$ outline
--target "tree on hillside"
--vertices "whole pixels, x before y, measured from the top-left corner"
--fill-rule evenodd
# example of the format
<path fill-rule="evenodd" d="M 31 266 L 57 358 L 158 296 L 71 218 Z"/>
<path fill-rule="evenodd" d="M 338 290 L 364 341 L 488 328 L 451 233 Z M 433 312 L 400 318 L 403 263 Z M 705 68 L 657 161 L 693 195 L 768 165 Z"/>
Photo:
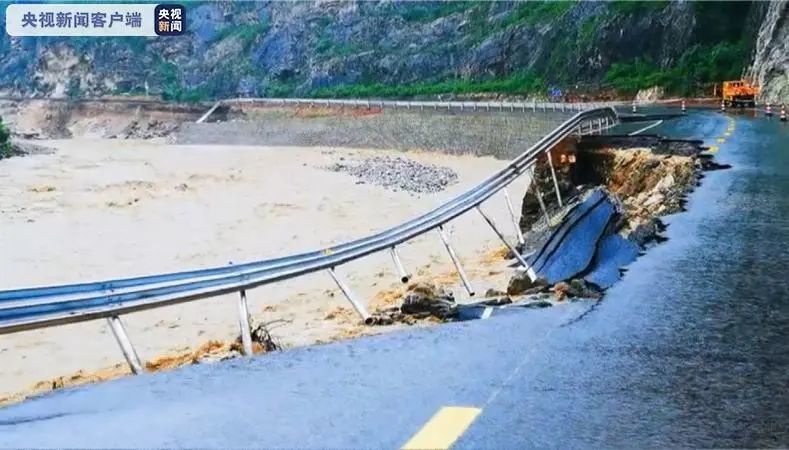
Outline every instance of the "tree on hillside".
<path fill-rule="evenodd" d="M 0 159 L 12 156 L 13 152 L 10 140 L 10 132 L 4 124 L 0 116 Z"/>

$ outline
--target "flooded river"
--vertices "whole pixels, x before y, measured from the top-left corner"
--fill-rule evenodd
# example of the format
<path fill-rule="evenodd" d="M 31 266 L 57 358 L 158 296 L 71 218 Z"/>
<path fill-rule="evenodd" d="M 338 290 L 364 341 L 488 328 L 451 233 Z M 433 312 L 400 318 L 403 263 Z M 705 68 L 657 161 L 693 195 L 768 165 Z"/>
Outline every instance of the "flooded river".
<path fill-rule="evenodd" d="M 301 349 L 222 364 L 194 366 L 167 373 L 130 378 L 58 393 L 0 410 L 0 447 L 40 446 L 207 447 L 399 447 L 437 412 L 447 406 L 477 407 L 479 415 L 459 439 L 454 448 L 760 447 L 789 445 L 789 280 L 789 124 L 763 118 L 725 115 L 700 111 L 652 130 L 668 136 L 701 138 L 717 149 L 715 158 L 733 168 L 707 173 L 700 187 L 689 198 L 688 211 L 666 218 L 668 240 L 647 251 L 600 303 L 569 302 L 557 307 Z"/>

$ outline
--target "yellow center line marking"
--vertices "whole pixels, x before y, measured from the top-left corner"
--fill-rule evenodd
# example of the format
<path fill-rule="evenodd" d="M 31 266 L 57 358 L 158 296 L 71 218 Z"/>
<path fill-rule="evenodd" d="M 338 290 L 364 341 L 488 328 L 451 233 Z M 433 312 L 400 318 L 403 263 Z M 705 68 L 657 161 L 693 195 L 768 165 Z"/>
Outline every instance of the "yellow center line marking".
<path fill-rule="evenodd" d="M 467 407 L 449 407 L 447 406 L 440 409 L 409 441 L 405 443 L 402 449 L 406 450 L 411 449 L 448 449 L 467 429 L 481 412 L 481 408 Z"/>
<path fill-rule="evenodd" d="M 719 143 L 723 143 L 725 142 L 725 138 L 721 137 L 722 138 L 718 138 L 717 141 Z"/>
<path fill-rule="evenodd" d="M 710 146 L 708 150 L 710 153 L 714 153 L 718 151 L 719 149 L 719 147 L 717 146 Z"/>
<path fill-rule="evenodd" d="M 731 136 L 731 133 L 732 132 L 728 131 L 724 133 L 724 136 Z"/>

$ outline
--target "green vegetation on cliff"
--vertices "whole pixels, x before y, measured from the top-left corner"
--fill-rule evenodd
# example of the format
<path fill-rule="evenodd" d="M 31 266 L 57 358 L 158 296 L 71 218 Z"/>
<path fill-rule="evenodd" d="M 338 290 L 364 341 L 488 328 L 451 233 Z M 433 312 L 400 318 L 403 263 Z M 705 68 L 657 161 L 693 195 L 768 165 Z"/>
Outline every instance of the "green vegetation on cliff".
<path fill-rule="evenodd" d="M 680 95 L 696 95 L 711 94 L 699 91 L 713 83 L 740 78 L 750 62 L 750 57 L 755 38 L 753 30 L 749 30 L 745 19 L 751 6 L 750 2 L 708 2 L 692 2 L 692 7 L 698 26 L 694 29 L 693 44 L 683 50 L 681 54 L 668 64 L 661 66 L 649 57 L 614 62 L 603 76 L 603 80 L 617 90 L 628 94 L 657 85 L 664 87 L 668 93 Z M 645 8 L 653 2 L 612 2 L 612 10 L 623 9 L 627 10 Z"/>
<path fill-rule="evenodd" d="M 709 83 L 739 77 L 750 60 L 761 19 L 757 2 L 589 1 L 533 1 L 524 2 L 442 1 L 290 2 L 189 2 L 188 34 L 180 39 L 135 38 L 26 38 L 16 41 L 3 32 L 4 22 L 0 21 L 0 90 L 14 94 L 44 96 L 62 92 L 73 97 L 144 93 L 178 101 L 198 101 L 241 96 L 400 97 L 482 93 L 535 94 L 556 86 L 571 94 L 616 92 L 626 94 L 661 84 L 670 93 L 688 94 L 705 90 Z"/>
<path fill-rule="evenodd" d="M 0 119 L 0 159 L 9 157 L 13 155 L 13 151 L 12 146 L 10 140 L 10 132 L 3 122 L 1 117 Z"/>
<path fill-rule="evenodd" d="M 749 47 L 744 43 L 729 43 L 725 42 L 715 45 L 696 45 L 686 51 L 673 66 L 660 68 L 653 60 L 640 58 L 612 64 L 604 76 L 604 81 L 616 90 L 626 94 L 633 94 L 639 90 L 661 85 L 670 93 L 681 95 L 696 95 L 701 86 L 723 80 L 739 79 L 744 71 L 749 54 Z"/>
<path fill-rule="evenodd" d="M 433 96 L 443 94 L 500 93 L 520 95 L 530 94 L 541 91 L 545 85 L 542 79 L 531 73 L 520 73 L 505 78 L 475 81 L 476 80 L 455 80 L 435 82 L 425 82 L 396 85 L 388 85 L 380 83 L 347 85 L 318 89 L 310 94 L 315 97 L 355 97 L 359 98 L 374 97 L 402 97 Z"/>
<path fill-rule="evenodd" d="M 218 32 L 212 41 L 217 42 L 230 37 L 235 37 L 240 40 L 244 49 L 249 48 L 259 36 L 265 35 L 271 25 L 266 21 L 261 21 L 254 23 L 243 24 L 236 26 L 229 26 L 224 28 Z"/>
<path fill-rule="evenodd" d="M 476 2 L 470 1 L 452 1 L 448 2 L 414 2 L 410 5 L 406 4 L 405 8 L 397 10 L 394 12 L 408 22 L 430 22 L 439 18 L 467 10 L 475 6 Z"/>
<path fill-rule="evenodd" d="M 646 15 L 656 13 L 662 11 L 669 3 L 669 1 L 665 0 L 636 1 L 632 0 L 614 0 L 609 2 L 610 10 L 616 13 L 638 15 Z"/>
<path fill-rule="evenodd" d="M 573 8 L 577 2 L 571 1 L 535 1 L 531 2 L 524 2 L 518 5 L 506 18 L 502 23 L 505 28 L 513 26 L 520 26 L 527 25 L 531 26 L 536 25 L 554 20 L 562 16 Z"/>

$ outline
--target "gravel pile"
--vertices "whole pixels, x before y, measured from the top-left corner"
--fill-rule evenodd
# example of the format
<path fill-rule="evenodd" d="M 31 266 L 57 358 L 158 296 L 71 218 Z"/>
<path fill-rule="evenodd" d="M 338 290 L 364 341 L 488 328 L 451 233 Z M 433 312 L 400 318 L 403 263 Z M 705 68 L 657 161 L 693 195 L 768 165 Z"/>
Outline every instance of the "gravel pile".
<path fill-rule="evenodd" d="M 359 179 L 361 183 L 367 183 L 381 186 L 396 191 L 405 191 L 417 193 L 435 193 L 443 190 L 448 186 L 456 182 L 458 178 L 457 174 L 449 168 L 423 164 L 415 161 L 400 157 L 373 157 L 366 159 L 348 162 L 342 161 L 327 167 L 330 171 L 347 173 Z"/>

